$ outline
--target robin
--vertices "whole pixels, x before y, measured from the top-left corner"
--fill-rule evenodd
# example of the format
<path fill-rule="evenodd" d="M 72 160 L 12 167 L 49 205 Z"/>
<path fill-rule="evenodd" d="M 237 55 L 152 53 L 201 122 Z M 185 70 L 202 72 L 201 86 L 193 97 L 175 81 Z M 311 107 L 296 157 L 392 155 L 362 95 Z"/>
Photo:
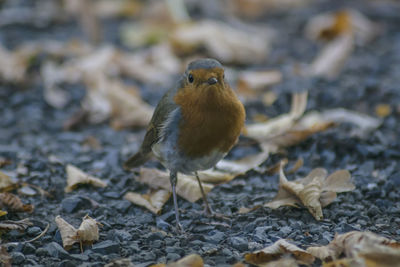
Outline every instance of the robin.
<path fill-rule="evenodd" d="M 143 164 L 154 155 L 170 172 L 170 181 L 172 189 L 176 221 L 177 227 L 182 230 L 179 218 L 176 190 L 178 172 L 186 174 L 195 174 L 200 188 L 207 213 L 212 213 L 198 175 L 197 171 L 211 168 L 226 155 L 237 141 L 244 125 L 245 117 L 245 109 L 225 79 L 223 66 L 215 59 L 199 59 L 190 63 L 176 86 L 168 91 L 158 103 L 148 127 L 144 140 L 138 152 L 127 160 L 124 164 L 124 169 L 130 169 Z"/>

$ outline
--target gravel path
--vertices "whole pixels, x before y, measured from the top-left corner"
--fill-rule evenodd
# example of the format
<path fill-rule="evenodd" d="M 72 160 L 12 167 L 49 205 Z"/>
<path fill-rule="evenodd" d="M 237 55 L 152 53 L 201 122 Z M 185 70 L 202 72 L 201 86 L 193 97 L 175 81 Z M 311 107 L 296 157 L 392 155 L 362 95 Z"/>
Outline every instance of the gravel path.
<path fill-rule="evenodd" d="M 265 164 L 274 164 L 285 156 L 294 161 L 300 157 L 304 158 L 304 166 L 296 173 L 299 177 L 318 167 L 325 167 L 329 173 L 342 168 L 351 171 L 356 190 L 339 194 L 335 202 L 323 210 L 325 220 L 317 222 L 307 210 L 286 207 L 275 210 L 260 208 L 247 214 L 237 214 L 240 207 L 250 207 L 267 202 L 275 196 L 278 186 L 278 177 L 252 171 L 212 190 L 208 195 L 211 207 L 230 218 L 225 220 L 210 219 L 202 215 L 202 202 L 190 203 L 180 198 L 181 218 L 186 234 L 176 234 L 173 230 L 174 221 L 173 204 L 171 199 L 163 209 L 162 215 L 157 216 L 122 199 L 123 194 L 128 191 L 145 192 L 147 187 L 134 181 L 134 174 L 123 171 L 121 165 L 124 159 L 135 150 L 144 131 L 112 130 L 107 123 L 84 126 L 75 131 L 62 131 L 62 124 L 77 108 L 84 94 L 82 87 L 70 86 L 71 100 L 64 110 L 53 109 L 44 102 L 42 85 L 36 78 L 25 88 L 19 88 L 0 82 L 0 156 L 12 160 L 12 164 L 2 169 L 13 172 L 20 163 L 29 171 L 20 179 L 45 189 L 55 197 L 51 198 L 36 196 L 22 198 L 35 206 L 34 212 L 28 215 L 23 213 L 9 215 L 8 219 L 18 220 L 29 216 L 34 224 L 24 233 L 12 231 L 2 236 L 3 242 L 15 242 L 7 248 L 15 265 L 76 266 L 102 266 L 114 259 L 129 257 L 136 266 L 146 266 L 160 262 L 173 261 L 191 253 L 199 253 L 209 266 L 228 266 L 244 259 L 244 253 L 265 247 L 282 238 L 290 239 L 301 247 L 328 244 L 336 234 L 356 230 L 369 230 L 400 241 L 400 106 L 400 9 L 388 8 L 377 8 L 373 1 L 355 1 L 351 3 L 374 21 L 384 26 L 384 32 L 368 46 L 356 48 L 339 78 L 333 81 L 316 79 L 311 82 L 308 109 L 322 110 L 327 108 L 344 107 L 375 116 L 375 106 L 383 103 L 391 105 L 392 113 L 385 118 L 381 127 L 367 136 L 352 135 L 354 128 L 350 125 L 343 125 L 313 136 L 297 146 L 287 149 L 286 154 L 273 155 Z M 343 7 L 342 1 L 321 2 L 321 4 L 285 13 L 274 13 L 264 20 L 284 37 L 277 39 L 272 57 L 267 67 L 281 69 L 291 61 L 310 62 L 315 52 L 315 46 L 304 38 L 302 30 L 309 17 L 314 14 Z M 77 227 L 86 213 L 101 222 L 100 240 L 81 254 L 77 245 L 67 252 L 61 246 L 61 238 L 54 221 L 55 216 L 60 215 L 70 223 Z M 66 182 L 65 166 L 69 163 L 109 182 L 109 186 L 103 189 L 85 186 L 67 194 L 63 192 Z M 0 33 L 0 39 L 10 48 L 17 43 L 43 37 L 44 33 L 34 27 L 7 26 Z M 265 110 L 272 117 L 289 109 L 289 94 L 282 93 L 272 107 Z M 56 32 L 65 28 L 65 34 L 73 34 L 78 26 L 68 24 L 49 27 L 46 36 L 57 38 Z M 42 238 L 31 243 L 20 242 L 37 236 L 49 222 L 51 227 Z M 95 137 L 102 147 L 94 149 L 84 143 L 90 137 Z M 260 104 L 253 103 L 246 106 L 248 114 L 259 112 Z M 157 101 L 159 93 L 145 95 L 146 100 L 153 104 Z M 154 162 L 147 166 L 160 166 Z"/>

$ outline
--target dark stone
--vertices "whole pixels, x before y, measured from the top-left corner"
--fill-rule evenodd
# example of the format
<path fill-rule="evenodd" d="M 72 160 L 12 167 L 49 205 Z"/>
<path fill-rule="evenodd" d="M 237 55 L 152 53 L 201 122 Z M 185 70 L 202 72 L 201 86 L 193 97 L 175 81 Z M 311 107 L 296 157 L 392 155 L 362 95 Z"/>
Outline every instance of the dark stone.
<path fill-rule="evenodd" d="M 78 254 L 70 254 L 70 257 L 73 259 L 80 261 L 87 261 L 89 260 L 89 256 L 85 254 L 80 253 Z"/>
<path fill-rule="evenodd" d="M 27 234 L 30 236 L 36 236 L 40 234 L 42 230 L 38 227 L 36 226 L 32 226 L 34 227 L 29 227 L 27 230 Z"/>
<path fill-rule="evenodd" d="M 233 247 L 240 251 L 243 251 L 248 249 L 248 242 L 244 239 L 241 237 L 231 237 L 230 239 L 230 243 L 232 246 Z"/>
<path fill-rule="evenodd" d="M 209 235 L 207 236 L 205 236 L 205 240 L 208 242 L 215 244 L 217 244 L 224 240 L 226 236 L 224 233 L 216 230 L 209 232 Z"/>
<path fill-rule="evenodd" d="M 168 253 L 166 258 L 167 260 L 167 262 L 173 262 L 178 260 L 182 257 L 178 254 L 174 253 Z"/>
<path fill-rule="evenodd" d="M 21 264 L 25 261 L 25 257 L 23 253 L 19 252 L 15 252 L 11 253 L 11 255 L 13 264 L 17 264 L 17 265 Z"/>
<path fill-rule="evenodd" d="M 67 251 L 66 252 L 62 246 L 60 246 L 57 242 L 53 242 L 49 244 L 48 244 L 44 247 L 47 251 L 47 254 L 52 257 L 63 259 L 67 259 L 69 258 L 69 254 Z M 37 254 L 37 251 L 36 252 Z"/>
<path fill-rule="evenodd" d="M 65 260 L 63 261 L 57 266 L 62 267 L 74 267 L 77 265 L 73 263 L 73 262 L 69 260 Z"/>
<path fill-rule="evenodd" d="M 290 234 L 293 230 L 292 228 L 288 226 L 283 226 L 285 227 L 281 227 L 279 231 L 280 232 L 284 235 L 286 236 L 286 235 Z"/>
<path fill-rule="evenodd" d="M 41 247 L 37 249 L 36 248 L 35 255 L 39 257 L 44 257 L 49 255 L 48 252 L 48 250 L 42 247 Z"/>
<path fill-rule="evenodd" d="M 157 218 L 156 220 L 156 224 L 157 228 L 162 229 L 160 230 L 168 231 L 171 226 L 170 224 L 160 218 Z"/>
<path fill-rule="evenodd" d="M 152 241 L 158 240 L 162 240 L 166 237 L 165 236 L 163 233 L 159 232 L 153 232 L 155 233 L 151 233 L 147 236 L 146 240 L 147 238 L 147 241 L 151 242 Z"/>
<path fill-rule="evenodd" d="M 118 253 L 119 251 L 119 244 L 110 240 L 107 240 L 102 242 L 94 244 L 92 247 L 92 250 L 97 253 L 104 254 Z"/>
<path fill-rule="evenodd" d="M 126 213 L 131 206 L 133 204 L 127 200 L 122 200 L 115 204 L 115 206 L 114 206 L 116 210 L 117 210 L 121 213 Z"/>
<path fill-rule="evenodd" d="M 80 198 L 82 197 L 76 196 L 71 196 L 62 200 L 61 205 L 62 209 L 67 213 L 72 213 L 89 206 L 87 202 L 87 200 Z"/>
<path fill-rule="evenodd" d="M 23 248 L 22 251 L 25 254 L 31 254 L 35 253 L 36 249 L 35 246 L 30 243 L 25 243 Z"/>
<path fill-rule="evenodd" d="M 123 230 L 113 230 L 107 235 L 107 239 L 109 240 L 113 240 L 119 242 L 126 241 L 130 241 L 132 239 L 132 235 L 128 232 Z"/>
<path fill-rule="evenodd" d="M 376 215 L 380 214 L 380 211 L 378 207 L 374 205 L 371 205 L 367 212 L 368 215 L 372 217 L 376 216 Z"/>

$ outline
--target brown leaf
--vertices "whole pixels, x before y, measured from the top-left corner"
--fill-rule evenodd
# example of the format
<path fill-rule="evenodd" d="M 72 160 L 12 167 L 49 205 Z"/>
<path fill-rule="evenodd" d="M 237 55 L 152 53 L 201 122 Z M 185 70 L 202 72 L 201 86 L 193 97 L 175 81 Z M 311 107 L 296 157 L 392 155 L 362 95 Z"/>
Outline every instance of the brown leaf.
<path fill-rule="evenodd" d="M 20 198 L 17 196 L 13 194 L 9 193 L 0 193 L 0 208 L 5 208 L 10 211 L 15 212 L 32 212 L 34 208 L 33 205 L 29 204 L 23 204 Z"/>
<path fill-rule="evenodd" d="M 307 250 L 308 252 L 324 261 L 329 261 L 338 259 L 341 254 L 343 254 L 348 258 L 359 261 L 363 259 L 374 261 L 374 259 L 391 258 L 400 258 L 400 243 L 396 241 L 380 236 L 370 232 L 365 232 L 353 231 L 344 234 L 336 235 L 334 239 L 327 246 L 315 247 L 309 247 Z M 374 255 L 366 255 L 371 253 Z"/>
<path fill-rule="evenodd" d="M 281 72 L 277 71 L 243 71 L 238 74 L 238 79 L 237 83 L 238 93 L 243 94 L 256 95 L 256 92 L 260 90 L 265 89 L 272 85 L 282 82 L 282 76 Z"/>
<path fill-rule="evenodd" d="M 9 267 L 13 266 L 11 265 L 12 261 L 12 257 L 8 254 L 7 249 L 6 247 L 1 245 L 0 248 L 0 265 L 5 267 Z"/>
<path fill-rule="evenodd" d="M 125 194 L 124 199 L 125 199 L 135 204 L 146 208 L 155 214 L 159 214 L 161 212 L 163 205 L 167 202 L 171 195 L 171 191 L 163 189 L 158 189 L 160 190 L 153 190 L 148 194 L 142 195 L 144 194 L 138 194 L 133 192 L 129 192 Z"/>
<path fill-rule="evenodd" d="M 169 178 L 169 173 L 164 171 L 156 170 L 158 169 L 140 168 L 140 174 L 138 180 L 143 183 L 147 184 L 151 187 L 157 189 L 162 188 L 167 190 L 171 192 L 171 188 Z M 182 197 L 191 202 L 195 202 L 202 197 L 202 195 L 197 181 L 195 177 L 178 173 L 177 194 Z M 206 195 L 214 186 L 207 183 L 202 183 Z"/>
<path fill-rule="evenodd" d="M 83 218 L 83 220 L 80 226 L 76 232 L 76 236 L 74 238 L 80 242 L 82 242 L 86 244 L 91 244 L 95 241 L 98 241 L 99 237 L 99 228 L 97 227 L 101 224 L 99 222 L 87 215 Z"/>
<path fill-rule="evenodd" d="M 390 105 L 388 104 L 379 104 L 375 107 L 375 111 L 376 115 L 380 117 L 380 118 L 384 118 L 391 114 L 392 113 L 392 109 Z"/>
<path fill-rule="evenodd" d="M 87 174 L 73 165 L 68 164 L 66 168 L 67 176 L 67 187 L 64 188 L 65 192 L 70 192 L 78 187 L 79 185 L 84 184 L 89 184 L 98 187 L 106 187 L 107 183 L 93 176 Z"/>
<path fill-rule="evenodd" d="M 0 168 L 1 168 L 8 165 L 12 164 L 12 161 L 10 159 L 2 157 L 1 155 L 0 158 Z M 1 173 L 0 176 L 1 178 Z"/>
<path fill-rule="evenodd" d="M 0 191 L 1 191 L 6 188 L 12 186 L 14 184 L 9 176 L 4 173 L 0 171 Z"/>
<path fill-rule="evenodd" d="M 33 225 L 28 218 L 21 220 L 17 221 L 7 220 L 0 221 L 0 231 L 4 231 L 14 230 L 23 231 L 29 226 Z"/>
<path fill-rule="evenodd" d="M 71 248 L 74 244 L 78 242 L 75 238 L 77 230 L 77 229 L 64 220 L 60 215 L 56 216 L 55 221 L 60 232 L 63 243 L 63 247 L 67 250 Z"/>
<path fill-rule="evenodd" d="M 166 265 L 167 264 L 160 264 L 152 265 L 149 267 L 203 267 L 204 265 L 203 260 L 200 255 L 195 254 L 191 254 L 175 262 L 170 263 Z"/>
<path fill-rule="evenodd" d="M 330 204 L 336 197 L 336 192 L 344 192 L 352 190 L 355 188 L 350 179 L 351 177 L 349 172 L 345 170 L 341 170 L 334 173 L 327 178 L 326 179 L 327 173 L 325 169 L 319 168 L 313 170 L 304 178 L 293 181 L 288 181 L 283 171 L 283 164 L 281 164 L 279 188 L 277 196 L 270 202 L 263 205 L 275 209 L 281 206 L 292 206 L 296 207 L 300 204 L 304 205 L 317 220 L 323 219 L 322 208 Z"/>
<path fill-rule="evenodd" d="M 264 28 L 261 30 L 257 27 L 242 24 L 241 27 L 234 27 L 225 23 L 212 20 L 204 20 L 196 23 L 180 25 L 172 34 L 171 38 L 174 49 L 178 54 L 191 54 L 203 48 L 209 56 L 217 59 L 222 62 L 227 63 L 253 64 L 265 60 L 269 52 L 269 45 L 271 41 L 271 34 Z"/>
<path fill-rule="evenodd" d="M 292 257 L 296 259 L 297 263 L 302 264 L 308 265 L 314 262 L 315 258 L 308 252 L 290 243 L 283 239 L 280 239 L 270 246 L 258 251 L 251 253 L 245 254 L 245 260 L 250 263 L 259 266 L 266 263 L 274 261 L 283 257 L 287 254 L 291 255 Z"/>
<path fill-rule="evenodd" d="M 61 237 L 63 241 L 63 247 L 67 250 L 71 248 L 75 243 L 80 243 L 91 244 L 99 239 L 99 231 L 98 227 L 99 223 L 94 219 L 86 215 L 83 219 L 82 223 L 78 229 L 71 225 L 63 219 L 59 215 L 54 219 L 60 231 Z"/>

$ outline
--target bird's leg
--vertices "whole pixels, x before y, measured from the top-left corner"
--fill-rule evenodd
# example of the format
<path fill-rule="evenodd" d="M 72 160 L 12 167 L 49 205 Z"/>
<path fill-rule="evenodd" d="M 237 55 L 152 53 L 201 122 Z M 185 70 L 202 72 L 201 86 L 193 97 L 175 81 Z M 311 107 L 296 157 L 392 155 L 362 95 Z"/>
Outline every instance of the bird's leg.
<path fill-rule="evenodd" d="M 213 213 L 212 209 L 210 207 L 205 193 L 201 182 L 197 172 L 195 172 L 195 175 L 197 179 L 202 195 L 204 204 L 205 204 L 205 211 L 208 215 L 212 215 Z"/>
<path fill-rule="evenodd" d="M 178 207 L 176 190 L 177 178 L 177 172 L 175 171 L 171 171 L 170 174 L 170 181 L 172 189 L 174 205 L 176 221 L 176 225 L 179 231 L 183 231 L 183 227 L 182 226 L 179 219 L 179 211 Z"/>

